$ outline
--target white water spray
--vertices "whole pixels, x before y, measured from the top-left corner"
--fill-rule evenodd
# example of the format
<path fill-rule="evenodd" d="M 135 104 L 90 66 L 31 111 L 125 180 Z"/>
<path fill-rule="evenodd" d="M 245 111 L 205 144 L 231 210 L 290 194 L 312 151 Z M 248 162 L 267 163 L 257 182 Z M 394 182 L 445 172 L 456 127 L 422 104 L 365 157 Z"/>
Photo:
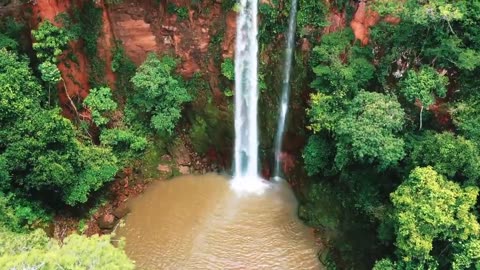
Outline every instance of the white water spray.
<path fill-rule="evenodd" d="M 279 111 L 279 116 L 274 148 L 275 161 L 274 168 L 273 179 L 281 179 L 281 171 L 280 167 L 281 163 L 281 159 L 280 159 L 286 123 L 286 117 L 288 110 L 288 106 L 291 86 L 290 85 L 291 68 L 292 64 L 293 52 L 295 44 L 294 40 L 295 36 L 296 26 L 297 0 L 292 0 L 291 4 L 291 8 L 289 18 L 289 22 L 287 34 L 286 45 L 286 50 L 285 54 L 283 74 L 282 88 L 281 105 Z"/>
<path fill-rule="evenodd" d="M 258 31 L 257 20 L 257 0 L 240 0 L 240 10 L 237 18 L 237 22 L 235 56 L 235 121 L 234 178 L 232 182 L 232 186 L 235 190 L 258 193 L 262 193 L 266 185 L 262 179 L 258 176 L 258 126 L 257 122 L 258 90 L 258 44 L 257 35 Z"/>

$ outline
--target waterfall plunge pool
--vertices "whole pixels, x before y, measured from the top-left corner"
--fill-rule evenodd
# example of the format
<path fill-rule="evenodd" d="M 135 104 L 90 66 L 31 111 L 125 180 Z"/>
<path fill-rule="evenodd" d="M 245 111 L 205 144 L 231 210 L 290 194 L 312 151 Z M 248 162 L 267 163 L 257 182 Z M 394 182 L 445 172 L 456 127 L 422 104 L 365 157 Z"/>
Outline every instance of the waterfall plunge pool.
<path fill-rule="evenodd" d="M 214 174 L 198 176 L 184 176 L 168 181 L 159 181 L 151 185 L 145 193 L 130 202 L 131 212 L 126 218 L 124 226 L 119 226 L 116 231 L 117 235 L 126 238 L 126 251 L 128 256 L 135 261 L 139 269 L 296 269 L 322 269 L 317 257 L 317 248 L 311 229 L 302 224 L 296 215 L 297 202 L 288 185 L 284 182 L 273 183 L 260 195 L 254 194 L 239 194 L 230 187 L 230 182 L 226 177 Z"/>

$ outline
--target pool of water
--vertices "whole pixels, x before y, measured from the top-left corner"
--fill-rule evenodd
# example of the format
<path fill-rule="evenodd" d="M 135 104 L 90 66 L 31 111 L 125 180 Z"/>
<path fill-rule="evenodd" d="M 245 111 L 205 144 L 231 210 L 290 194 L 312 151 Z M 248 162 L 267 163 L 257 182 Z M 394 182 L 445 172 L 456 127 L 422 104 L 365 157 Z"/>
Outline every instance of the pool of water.
<path fill-rule="evenodd" d="M 322 269 L 317 257 L 318 248 L 315 244 L 312 230 L 301 223 L 296 216 L 297 204 L 295 197 L 286 183 L 282 182 L 271 184 L 262 195 L 250 194 L 239 194 L 232 190 L 228 178 L 213 174 L 198 176 L 184 176 L 168 181 L 160 181 L 152 184 L 146 192 L 131 202 L 131 212 L 126 218 L 124 226 L 119 226 L 116 231 L 117 235 L 126 238 L 126 251 L 129 257 L 135 261 L 139 269 L 308 269 Z"/>

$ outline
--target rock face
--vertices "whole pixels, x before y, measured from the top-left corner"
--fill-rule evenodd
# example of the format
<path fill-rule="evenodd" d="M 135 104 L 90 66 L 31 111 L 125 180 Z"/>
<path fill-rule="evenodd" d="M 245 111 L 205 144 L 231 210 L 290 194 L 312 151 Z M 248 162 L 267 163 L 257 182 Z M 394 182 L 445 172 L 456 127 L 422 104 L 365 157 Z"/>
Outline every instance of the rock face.
<path fill-rule="evenodd" d="M 122 41 L 126 53 L 138 66 L 145 60 L 148 53 L 153 52 L 157 52 L 159 48 L 157 45 L 156 38 L 154 34 L 151 25 L 145 21 L 144 14 L 146 13 L 145 8 L 140 1 L 125 1 L 121 4 L 112 5 L 109 10 L 109 16 L 111 23 L 113 34 L 115 38 Z"/>
<path fill-rule="evenodd" d="M 367 5 L 368 4 L 364 1 L 359 2 L 357 10 L 350 24 L 356 38 L 360 41 L 362 45 L 367 45 L 369 41 L 369 27 L 373 26 L 379 21 L 380 17 L 378 13 L 368 10 Z"/>
<path fill-rule="evenodd" d="M 367 1 L 359 1 L 358 6 L 350 25 L 354 33 L 356 39 L 360 41 L 362 45 L 367 45 L 369 41 L 369 28 L 377 24 L 381 19 L 380 15 L 376 12 L 368 9 Z M 400 22 L 400 18 L 392 17 L 394 16 L 386 16 L 383 19 L 386 23 L 397 24 Z"/>
<path fill-rule="evenodd" d="M 237 15 L 235 12 L 231 11 L 227 13 L 226 20 L 226 26 L 224 38 L 222 44 L 222 54 L 223 58 L 233 58 L 234 56 L 235 41 L 236 31 L 236 19 Z"/>
<path fill-rule="evenodd" d="M 328 26 L 324 28 L 323 32 L 325 33 L 329 33 L 341 30 L 341 29 L 345 28 L 346 24 L 346 11 L 340 12 L 334 9 L 333 8 L 328 17 L 329 26 L 328 24 Z"/>
<path fill-rule="evenodd" d="M 112 89 L 114 88 L 115 84 L 115 75 L 111 69 L 112 57 L 112 50 L 114 46 L 115 38 L 112 27 L 108 11 L 105 4 L 103 0 L 99 1 L 99 5 L 102 9 L 102 35 L 98 38 L 97 43 L 98 53 L 99 57 L 105 61 L 105 65 L 106 69 L 105 72 L 106 76 L 106 80 Z"/>

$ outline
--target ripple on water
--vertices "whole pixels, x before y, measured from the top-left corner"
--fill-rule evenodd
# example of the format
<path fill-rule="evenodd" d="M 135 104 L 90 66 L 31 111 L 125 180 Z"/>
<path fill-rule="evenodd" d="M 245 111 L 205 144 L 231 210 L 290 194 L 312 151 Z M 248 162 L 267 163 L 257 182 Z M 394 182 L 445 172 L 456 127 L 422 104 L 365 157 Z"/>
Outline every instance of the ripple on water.
<path fill-rule="evenodd" d="M 287 185 L 283 182 L 268 185 L 261 196 L 255 194 L 238 196 L 230 187 L 229 181 L 223 176 L 210 174 L 201 176 L 185 176 L 169 181 L 163 181 L 153 184 L 144 195 L 132 201 L 132 211 L 127 217 L 124 227 L 118 228 L 117 234 L 126 238 L 126 252 L 135 261 L 140 269 L 303 269 L 317 269 L 321 268 L 316 255 L 317 251 L 311 231 L 299 221 L 296 215 L 297 202 Z"/>

